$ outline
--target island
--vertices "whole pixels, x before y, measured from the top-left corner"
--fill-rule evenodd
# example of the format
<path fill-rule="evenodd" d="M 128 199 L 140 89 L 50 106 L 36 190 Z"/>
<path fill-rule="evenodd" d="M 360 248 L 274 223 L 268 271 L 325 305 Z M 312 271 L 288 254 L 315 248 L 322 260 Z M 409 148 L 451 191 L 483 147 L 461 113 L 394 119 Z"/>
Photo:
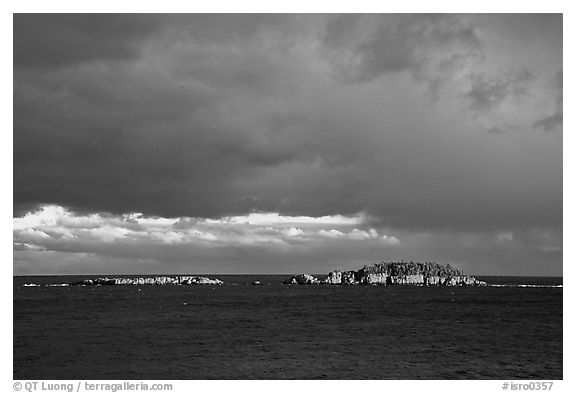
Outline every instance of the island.
<path fill-rule="evenodd" d="M 212 279 L 200 276 L 157 276 L 155 277 L 142 277 L 130 278 L 126 277 L 116 278 L 107 278 L 85 279 L 84 280 L 70 283 L 70 285 L 88 286 L 97 285 L 222 285 L 224 281 L 217 279 Z"/>
<path fill-rule="evenodd" d="M 366 266 L 356 271 L 343 271 L 337 270 L 330 272 L 324 280 L 319 279 L 309 274 L 301 274 L 295 275 L 284 281 L 284 284 L 295 285 L 323 284 L 328 285 L 387 285 L 444 286 L 486 286 L 486 282 L 478 280 L 474 277 L 466 275 L 460 270 L 448 265 L 442 265 L 435 262 L 403 262 L 385 262 L 377 263 L 371 266 Z"/>

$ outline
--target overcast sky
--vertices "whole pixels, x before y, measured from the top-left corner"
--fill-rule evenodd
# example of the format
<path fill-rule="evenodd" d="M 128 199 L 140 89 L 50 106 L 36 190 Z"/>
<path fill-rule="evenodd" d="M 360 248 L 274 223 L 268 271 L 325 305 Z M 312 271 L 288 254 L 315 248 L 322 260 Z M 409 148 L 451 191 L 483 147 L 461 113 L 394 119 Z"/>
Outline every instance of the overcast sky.
<path fill-rule="evenodd" d="M 336 268 L 354 268 L 384 260 L 431 260 L 456 265 L 471 274 L 562 275 L 562 15 L 496 15 L 244 15 L 14 15 L 14 274 L 123 273 L 323 273 Z"/>

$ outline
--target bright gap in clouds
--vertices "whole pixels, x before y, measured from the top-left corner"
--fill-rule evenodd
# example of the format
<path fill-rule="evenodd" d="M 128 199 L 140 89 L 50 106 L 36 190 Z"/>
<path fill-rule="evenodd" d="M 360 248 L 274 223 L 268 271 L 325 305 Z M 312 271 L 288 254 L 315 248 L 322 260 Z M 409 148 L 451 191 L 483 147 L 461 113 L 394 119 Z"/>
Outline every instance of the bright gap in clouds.
<path fill-rule="evenodd" d="M 318 217 L 302 216 L 283 216 L 277 213 L 253 213 L 242 216 L 231 216 L 218 219 L 209 219 L 185 217 L 174 218 L 156 217 L 146 217 L 139 213 L 134 213 L 119 215 L 102 215 L 98 214 L 82 215 L 76 214 L 61 206 L 47 205 L 38 210 L 14 219 L 13 233 L 15 248 L 33 250 L 74 249 L 78 252 L 93 243 L 119 243 L 127 245 L 149 244 L 194 244 L 207 247 L 218 247 L 266 244 L 281 246 L 297 246 L 301 244 L 320 244 L 336 240 L 363 241 L 380 242 L 384 245 L 392 245 L 400 243 L 396 237 L 378 233 L 376 229 L 367 227 L 365 214 L 358 214 L 352 217 L 339 215 Z"/>
<path fill-rule="evenodd" d="M 360 214 L 350 217 L 339 215 L 317 217 L 303 216 L 283 216 L 278 213 L 253 213 L 243 216 L 238 216 L 226 217 L 220 220 L 207 220 L 213 222 L 232 223 L 236 224 L 243 223 L 254 225 L 294 224 L 337 225 L 359 225 L 365 222 L 365 216 Z"/>

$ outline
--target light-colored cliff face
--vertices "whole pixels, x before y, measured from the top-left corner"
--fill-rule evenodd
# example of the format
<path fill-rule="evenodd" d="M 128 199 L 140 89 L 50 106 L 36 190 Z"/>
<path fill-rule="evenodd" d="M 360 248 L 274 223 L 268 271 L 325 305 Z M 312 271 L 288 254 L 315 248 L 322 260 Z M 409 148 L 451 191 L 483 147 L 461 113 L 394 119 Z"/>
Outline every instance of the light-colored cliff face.
<path fill-rule="evenodd" d="M 297 274 L 299 275 L 295 275 L 288 279 L 284 281 L 284 284 L 295 284 L 302 285 L 319 284 L 320 282 L 318 279 L 310 275 L 306 274 Z"/>
<path fill-rule="evenodd" d="M 372 284 L 385 285 L 387 284 L 388 276 L 384 273 L 367 273 L 363 282 L 361 283 L 366 284 Z"/>
<path fill-rule="evenodd" d="M 338 271 L 333 271 L 328 274 L 328 276 L 325 281 L 326 284 L 341 284 L 342 282 L 342 272 Z"/>
<path fill-rule="evenodd" d="M 443 281 L 445 281 L 440 277 L 436 275 L 432 276 L 426 276 L 424 277 L 425 285 L 443 285 Z"/>
<path fill-rule="evenodd" d="M 421 274 L 410 274 L 412 275 L 407 275 L 391 276 L 391 285 L 424 285 L 424 276 Z"/>
<path fill-rule="evenodd" d="M 446 278 L 444 281 L 443 285 L 452 286 L 473 285 L 485 285 L 485 283 L 474 278 L 474 277 L 465 276 L 462 276 L 458 277 L 454 277 Z"/>

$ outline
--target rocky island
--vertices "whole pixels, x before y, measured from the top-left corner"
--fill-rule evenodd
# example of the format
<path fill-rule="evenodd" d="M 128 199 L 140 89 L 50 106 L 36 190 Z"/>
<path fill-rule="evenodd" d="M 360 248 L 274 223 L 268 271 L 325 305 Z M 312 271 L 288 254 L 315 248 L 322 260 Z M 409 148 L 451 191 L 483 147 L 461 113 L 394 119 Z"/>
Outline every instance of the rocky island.
<path fill-rule="evenodd" d="M 443 265 L 433 262 L 382 262 L 370 266 L 366 266 L 356 271 L 333 271 L 327 274 L 326 279 L 322 280 L 307 274 L 295 275 L 284 281 L 284 284 L 308 285 L 313 284 L 340 285 L 393 285 L 440 286 L 486 286 L 485 282 L 464 274 L 461 270 L 453 268 L 449 265 Z"/>
<path fill-rule="evenodd" d="M 222 285 L 224 281 L 217 279 L 212 279 L 200 276 L 158 276 L 154 277 L 143 277 L 129 278 L 125 277 L 117 278 L 106 278 L 86 279 L 81 281 L 70 283 L 70 285 L 82 285 L 86 286 L 93 285 Z"/>

